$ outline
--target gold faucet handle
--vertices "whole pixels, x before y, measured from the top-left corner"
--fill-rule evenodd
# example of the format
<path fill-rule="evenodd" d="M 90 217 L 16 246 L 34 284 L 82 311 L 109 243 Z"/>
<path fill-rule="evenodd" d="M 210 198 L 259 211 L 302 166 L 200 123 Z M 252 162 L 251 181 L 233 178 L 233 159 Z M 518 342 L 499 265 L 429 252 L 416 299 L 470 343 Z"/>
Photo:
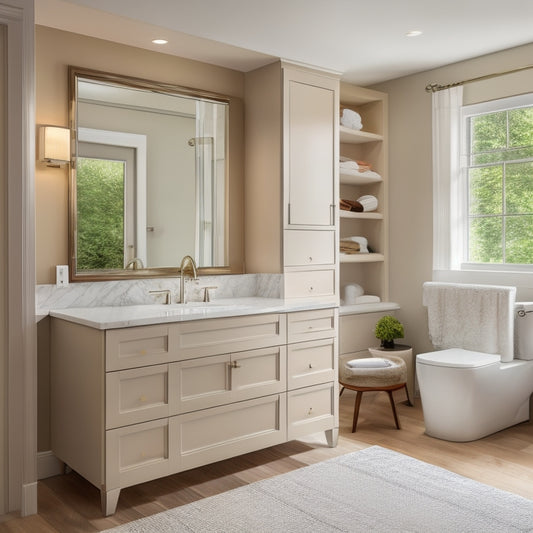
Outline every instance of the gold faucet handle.
<path fill-rule="evenodd" d="M 161 294 L 165 295 L 165 299 L 164 304 L 169 305 L 172 303 L 172 294 L 170 289 L 167 289 L 163 290 L 155 290 L 149 291 L 149 294 Z"/>
<path fill-rule="evenodd" d="M 213 290 L 219 288 L 216 286 L 205 286 L 201 288 L 205 289 L 204 290 L 204 296 L 203 301 L 206 302 L 210 302 L 210 290 Z"/>

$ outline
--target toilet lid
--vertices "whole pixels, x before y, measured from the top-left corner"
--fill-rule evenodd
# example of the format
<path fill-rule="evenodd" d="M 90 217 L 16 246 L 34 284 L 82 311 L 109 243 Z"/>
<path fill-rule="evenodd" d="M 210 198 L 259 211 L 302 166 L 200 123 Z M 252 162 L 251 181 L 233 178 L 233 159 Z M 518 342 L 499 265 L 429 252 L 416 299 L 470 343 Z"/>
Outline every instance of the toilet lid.
<path fill-rule="evenodd" d="M 425 364 L 435 366 L 440 366 L 462 368 L 472 368 L 485 366 L 502 361 L 500 355 L 490 354 L 455 348 L 422 354 L 418 354 L 416 359 L 417 363 Z"/>

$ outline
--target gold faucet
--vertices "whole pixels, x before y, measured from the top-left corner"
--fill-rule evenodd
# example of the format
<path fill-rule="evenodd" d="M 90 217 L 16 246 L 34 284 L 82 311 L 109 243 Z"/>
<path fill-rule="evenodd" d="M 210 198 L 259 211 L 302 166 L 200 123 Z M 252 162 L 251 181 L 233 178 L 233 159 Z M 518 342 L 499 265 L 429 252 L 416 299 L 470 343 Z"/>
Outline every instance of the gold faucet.
<path fill-rule="evenodd" d="M 182 260 L 179 268 L 180 274 L 180 290 L 179 303 L 186 303 L 185 292 L 185 287 L 184 282 L 185 278 L 185 274 L 189 271 L 192 279 L 197 280 L 198 278 L 197 269 L 196 264 L 194 260 L 190 255 L 185 255 Z"/>
<path fill-rule="evenodd" d="M 133 270 L 142 269 L 144 268 L 143 261 L 139 258 L 135 257 L 129 261 L 125 267 L 125 269 L 127 269 L 131 267 Z"/>

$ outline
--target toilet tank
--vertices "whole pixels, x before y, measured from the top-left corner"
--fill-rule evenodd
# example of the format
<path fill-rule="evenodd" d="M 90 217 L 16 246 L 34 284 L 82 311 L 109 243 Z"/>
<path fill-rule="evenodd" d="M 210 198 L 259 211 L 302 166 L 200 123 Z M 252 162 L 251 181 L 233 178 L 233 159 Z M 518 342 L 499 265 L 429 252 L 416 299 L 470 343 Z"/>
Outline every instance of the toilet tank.
<path fill-rule="evenodd" d="M 529 360 L 533 360 L 533 302 L 515 302 L 515 309 L 514 321 L 515 325 L 515 358 Z"/>

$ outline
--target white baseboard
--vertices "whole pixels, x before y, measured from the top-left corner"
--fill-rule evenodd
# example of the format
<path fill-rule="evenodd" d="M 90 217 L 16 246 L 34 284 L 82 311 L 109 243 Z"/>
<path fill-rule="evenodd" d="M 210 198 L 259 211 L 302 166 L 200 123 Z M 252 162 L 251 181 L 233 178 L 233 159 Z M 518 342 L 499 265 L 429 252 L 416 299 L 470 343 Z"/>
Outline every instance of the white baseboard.
<path fill-rule="evenodd" d="M 51 451 L 46 451 L 42 452 L 37 452 L 37 473 L 38 479 L 43 479 L 57 475 L 60 475 L 64 473 L 64 463 L 57 458 Z"/>
<path fill-rule="evenodd" d="M 37 482 L 33 482 L 28 484 L 24 484 L 22 488 L 22 495 L 21 516 L 24 517 L 38 513 L 37 512 Z"/>

